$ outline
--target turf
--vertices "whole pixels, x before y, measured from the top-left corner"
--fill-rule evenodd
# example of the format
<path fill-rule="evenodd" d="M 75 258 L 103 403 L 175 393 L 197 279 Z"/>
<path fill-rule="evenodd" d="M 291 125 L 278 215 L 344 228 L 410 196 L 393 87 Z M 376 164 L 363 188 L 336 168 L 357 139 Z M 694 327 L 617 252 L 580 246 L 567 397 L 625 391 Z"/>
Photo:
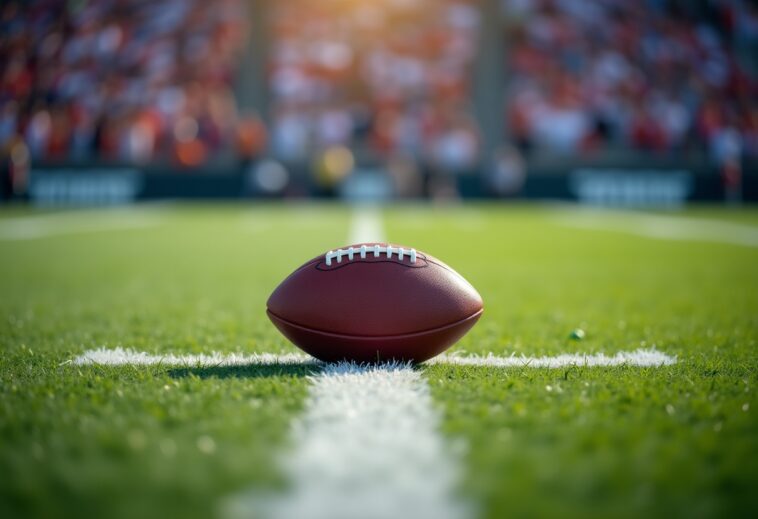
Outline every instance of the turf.
<path fill-rule="evenodd" d="M 537 355 L 564 352 L 609 352 L 653 346 L 680 359 L 676 365 L 663 368 L 488 369 L 443 366 L 421 367 L 444 417 L 443 428 L 452 445 L 466 445 L 461 498 L 470 501 L 483 516 L 666 517 L 755 516 L 758 511 L 758 405 L 756 401 L 758 318 L 758 249 L 718 243 L 656 240 L 617 232 L 570 228 L 559 224 L 562 212 L 549 207 L 477 205 L 444 207 L 400 206 L 383 211 L 388 238 L 429 252 L 455 267 L 481 291 L 487 314 L 455 351 Z M 110 231 L 76 231 L 77 222 L 102 220 L 103 212 L 84 211 L 63 215 L 71 232 L 0 243 L 0 516 L 206 517 L 216 512 L 224 497 L 241 488 L 271 489 L 284 483 L 276 468 L 277 453 L 287 452 L 288 425 L 301 408 L 307 391 L 306 368 L 257 368 L 77 367 L 67 361 L 88 348 L 122 346 L 150 352 L 295 351 L 269 324 L 263 313 L 266 297 L 282 278 L 306 259 L 346 242 L 351 211 L 339 206 L 157 206 L 124 211 L 120 218 L 150 215 L 150 226 Z M 669 215 L 757 225 L 756 211 L 700 207 Z M 14 208 L 0 210 L 0 222 L 39 218 L 38 212 Z M 569 339 L 575 327 L 587 332 L 583 341 Z"/>

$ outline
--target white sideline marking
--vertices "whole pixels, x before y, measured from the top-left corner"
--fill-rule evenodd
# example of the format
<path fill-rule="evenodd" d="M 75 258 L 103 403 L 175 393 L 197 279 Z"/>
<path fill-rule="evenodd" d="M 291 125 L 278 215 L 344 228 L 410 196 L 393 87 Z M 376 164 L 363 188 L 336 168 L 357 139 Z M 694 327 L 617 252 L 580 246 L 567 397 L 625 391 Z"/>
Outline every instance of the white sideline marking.
<path fill-rule="evenodd" d="M 170 354 L 158 355 L 121 348 L 107 349 L 103 348 L 87 351 L 73 360 L 74 365 L 108 365 L 112 366 L 127 365 L 163 365 L 167 366 L 220 367 L 266 365 L 315 364 L 320 362 L 309 356 L 301 354 L 278 354 L 264 353 L 242 354 L 237 353 L 225 354 L 214 352 L 209 354 L 189 355 L 178 355 Z"/>
<path fill-rule="evenodd" d="M 758 247 L 758 226 L 701 218 L 665 216 L 631 211 L 594 209 L 586 209 L 562 213 L 556 218 L 559 224 L 586 229 L 622 232 L 655 239 L 666 240 L 699 241 L 734 244 L 751 247 Z"/>
<path fill-rule="evenodd" d="M 105 209 L 103 210 L 76 210 L 46 214 L 7 218 L 0 220 L 0 240 L 31 240 L 51 236 L 141 228 L 151 226 L 158 223 L 157 215 L 152 211 L 148 213 L 131 209 Z"/>
<path fill-rule="evenodd" d="M 207 367 L 216 367 L 270 365 L 310 365 L 328 368 L 329 366 L 307 355 L 295 353 L 281 354 L 261 353 L 245 354 L 237 353 L 225 354 L 216 352 L 196 355 L 192 354 L 182 355 L 168 354 L 160 355 L 119 348 L 109 349 L 104 348 L 86 351 L 71 362 L 76 365 L 153 365 Z M 453 365 L 504 368 L 545 368 L 554 369 L 574 366 L 581 367 L 609 367 L 625 365 L 639 367 L 654 367 L 676 364 L 677 358 L 654 349 L 640 349 L 629 352 L 618 352 L 612 355 L 599 354 L 563 354 L 555 356 L 534 357 L 513 355 L 505 357 L 492 355 L 442 355 L 428 361 L 425 365 Z"/>
<path fill-rule="evenodd" d="M 460 479 L 458 459 L 438 433 L 440 419 L 421 371 L 406 364 L 393 363 L 375 366 L 360 366 L 350 363 L 324 364 L 304 354 L 259 354 L 155 355 L 118 348 L 91 350 L 74 359 L 74 364 L 212 366 L 283 365 L 312 365 L 315 369 L 304 415 L 292 424 L 293 450 L 282 459 L 281 466 L 289 484 L 287 491 L 280 494 L 262 494 L 254 488 L 228 497 L 220 503 L 222 515 L 230 519 L 261 517 L 276 519 L 302 518 L 307 519 L 387 519 L 401 517 L 424 519 L 460 519 L 472 516 L 472 508 L 454 495 Z M 657 366 L 675 364 L 677 359 L 656 350 L 640 350 L 609 355 L 566 354 L 553 357 L 498 356 L 441 356 L 431 360 L 429 364 L 439 364 L 504 368 L 557 368 L 573 366 Z"/>
<path fill-rule="evenodd" d="M 283 460 L 282 467 L 290 485 L 288 491 L 279 495 L 262 496 L 253 491 L 233 496 L 224 502 L 223 510 L 228 517 L 313 518 L 323 519 L 380 518 L 399 518 L 403 517 L 451 519 L 469 516 L 466 506 L 453 497 L 458 481 L 458 466 L 438 432 L 440 417 L 433 405 L 428 385 L 420 373 L 407 364 L 392 363 L 376 366 L 361 366 L 351 363 L 327 364 L 324 370 L 310 379 L 312 383 L 304 414 L 293 425 L 294 451 Z"/>
<path fill-rule="evenodd" d="M 381 242 L 385 241 L 380 212 L 379 208 L 375 206 L 359 206 L 354 209 L 351 220 L 351 226 L 348 239 L 349 243 L 353 244 L 365 242 Z"/>
<path fill-rule="evenodd" d="M 481 356 L 475 355 L 471 356 L 445 355 L 429 360 L 430 364 L 438 364 L 506 368 L 546 368 L 555 369 L 575 366 L 580 367 L 607 367 L 620 366 L 655 367 L 675 364 L 678 359 L 654 349 L 639 349 L 631 352 L 621 351 L 609 356 L 602 353 L 594 354 L 562 354 L 555 356 L 532 357 L 512 355 L 508 357 L 499 357 L 492 354 Z"/>

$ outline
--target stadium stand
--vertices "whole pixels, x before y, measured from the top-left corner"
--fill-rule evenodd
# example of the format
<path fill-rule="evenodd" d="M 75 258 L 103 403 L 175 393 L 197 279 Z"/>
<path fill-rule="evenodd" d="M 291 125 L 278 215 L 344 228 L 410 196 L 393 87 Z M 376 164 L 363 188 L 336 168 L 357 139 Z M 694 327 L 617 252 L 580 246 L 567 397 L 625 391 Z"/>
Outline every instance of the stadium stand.
<path fill-rule="evenodd" d="M 478 184 L 471 192 L 567 197 L 566 182 L 529 182 L 528 177 L 593 168 L 686 169 L 701 177 L 722 178 L 694 191 L 714 198 L 721 185 L 741 186 L 744 164 L 758 164 L 758 6 L 749 0 L 647 0 L 639 2 L 616 0 L 386 0 L 382 3 L 335 0 L 220 0 L 210 3 L 197 0 L 81 0 L 5 1 L 0 8 L 0 156 L 10 184 L 26 178 L 33 165 L 124 165 L 170 173 L 191 168 L 201 173 L 249 175 L 258 157 L 266 156 L 267 173 L 278 170 L 276 186 L 300 183 L 297 193 L 335 192 L 318 184 L 337 184 L 355 167 L 372 168 L 390 176 L 395 195 L 430 194 L 435 183 L 448 190 L 464 172 Z M 491 125 L 479 127 L 473 113 L 481 118 L 481 93 L 472 83 L 489 47 L 479 48 L 490 11 L 484 5 L 495 5 L 497 36 L 506 57 L 497 68 L 505 81 L 493 82 L 492 110 L 502 114 L 503 135 Z M 266 100 L 252 109 L 246 99 L 250 84 L 266 84 Z M 249 61 L 254 46 L 266 50 L 260 66 Z M 155 196 L 173 192 L 166 183 Z M 24 191 L 4 186 L 5 193 Z"/>
<path fill-rule="evenodd" d="M 509 129 L 521 149 L 527 152 L 534 148 L 565 153 L 586 153 L 605 148 L 622 148 L 653 152 L 681 152 L 691 149 L 708 149 L 718 162 L 737 158 L 741 155 L 758 156 L 758 115 L 756 74 L 758 35 L 758 13 L 755 2 L 729 1 L 693 2 L 659 1 L 632 2 L 616 0 L 529 1 L 509 0 L 504 3 L 510 58 L 507 90 Z"/>
<path fill-rule="evenodd" d="M 271 132 L 273 154 L 288 162 L 302 161 L 332 146 L 344 146 L 360 154 L 378 156 L 385 160 L 399 155 L 453 170 L 472 168 L 478 157 L 478 134 L 469 110 L 471 68 L 477 49 L 479 13 L 471 2 L 456 0 L 437 1 L 433 10 L 426 1 L 394 1 L 383 3 L 298 0 L 275 5 L 270 83 L 274 101 Z"/>
<path fill-rule="evenodd" d="M 211 3 L 198 0 L 167 0 L 153 3 L 136 0 L 94 0 L 87 2 L 68 2 L 57 0 L 35 0 L 28 2 L 5 2 L 0 12 L 0 104 L 0 147 L 6 148 L 23 139 L 33 160 L 98 159 L 135 163 L 166 159 L 182 165 L 196 165 L 235 150 L 239 120 L 231 87 L 246 35 L 246 15 L 240 0 L 218 0 Z M 242 125 L 242 142 L 250 132 Z"/>

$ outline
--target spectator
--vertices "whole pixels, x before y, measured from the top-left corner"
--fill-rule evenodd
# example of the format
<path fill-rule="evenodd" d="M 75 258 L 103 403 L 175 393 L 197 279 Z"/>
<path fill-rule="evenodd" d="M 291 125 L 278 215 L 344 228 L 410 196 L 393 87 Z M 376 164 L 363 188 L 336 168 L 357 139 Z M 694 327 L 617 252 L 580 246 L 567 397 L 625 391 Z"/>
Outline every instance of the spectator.
<path fill-rule="evenodd" d="M 616 0 L 543 0 L 539 1 L 505 0 L 503 10 L 508 26 L 507 36 L 510 62 L 507 89 L 509 127 L 515 141 L 523 151 L 529 152 L 533 147 L 565 153 L 580 153 L 600 148 L 624 148 L 659 152 L 671 152 L 689 147 L 709 150 L 712 137 L 730 128 L 743 134 L 742 154 L 758 157 L 756 142 L 748 136 L 755 128 L 746 118 L 742 125 L 730 126 L 726 123 L 728 112 L 754 113 L 756 109 L 756 66 L 758 54 L 745 50 L 755 48 L 758 20 L 755 3 L 741 0 L 722 0 L 718 2 L 678 2 L 671 0 L 640 2 Z"/>
<path fill-rule="evenodd" d="M 302 161 L 328 147 L 341 146 L 372 153 L 387 164 L 400 155 L 404 160 L 431 160 L 451 171 L 469 168 L 478 158 L 478 141 L 467 109 L 461 109 L 444 128 L 439 126 L 438 106 L 450 104 L 458 105 L 469 96 L 468 83 L 478 40 L 479 12 L 471 0 L 394 0 L 379 6 L 364 2 L 342 2 L 306 0 L 276 3 L 274 8 L 270 84 L 273 98 L 272 151 L 281 161 Z M 334 9 L 339 9 L 340 16 L 334 16 Z"/>
<path fill-rule="evenodd" d="M 131 0 L 91 0 L 83 4 L 56 0 L 33 0 L 26 2 L 4 2 L 0 11 L 0 148 L 18 135 L 23 135 L 34 160 L 99 159 L 139 162 L 183 157 L 193 165 L 226 153 L 234 153 L 237 115 L 229 89 L 244 42 L 246 23 L 242 0 L 218 0 L 211 4 L 197 0 L 166 0 L 154 3 Z"/>

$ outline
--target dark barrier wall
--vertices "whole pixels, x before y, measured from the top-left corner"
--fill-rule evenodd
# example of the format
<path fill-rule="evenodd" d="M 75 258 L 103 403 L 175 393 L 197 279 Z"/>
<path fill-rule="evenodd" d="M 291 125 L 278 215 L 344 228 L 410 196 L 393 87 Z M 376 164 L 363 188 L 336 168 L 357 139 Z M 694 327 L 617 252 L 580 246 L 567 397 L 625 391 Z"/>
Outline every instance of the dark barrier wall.
<path fill-rule="evenodd" d="M 631 205 L 645 205 L 634 203 L 635 197 L 642 198 L 645 192 L 652 197 L 651 204 L 656 204 L 656 192 L 665 197 L 681 196 L 684 201 L 719 201 L 724 199 L 726 194 L 723 180 L 716 166 L 703 155 L 696 155 L 685 159 L 663 156 L 655 157 L 623 153 L 610 153 L 590 159 L 563 159 L 556 157 L 535 157 L 528 162 L 528 173 L 521 196 L 532 198 L 582 199 L 592 201 L 593 194 L 600 196 L 604 190 L 611 198 L 615 189 L 619 195 L 625 191 Z M 758 164 L 750 162 L 743 165 L 745 172 L 742 177 L 742 198 L 746 201 L 758 201 Z"/>
<path fill-rule="evenodd" d="M 725 189 L 721 178 L 711 165 L 700 161 L 681 162 L 662 159 L 655 161 L 648 160 L 600 161 L 562 161 L 554 160 L 530 161 L 523 188 L 514 197 L 534 199 L 561 199 L 613 205 L 674 205 L 687 201 L 719 201 L 725 199 Z M 115 204 L 137 200 L 179 198 L 230 199 L 258 196 L 239 166 L 231 165 L 221 168 L 212 168 L 178 172 L 168 168 L 141 168 L 107 165 L 79 165 L 75 167 L 40 166 L 31 170 L 28 186 L 28 197 L 32 202 L 42 204 Z M 493 198 L 479 174 L 459 178 L 460 193 L 465 197 L 478 198 Z M 758 173 L 743 176 L 742 197 L 745 201 L 758 201 Z M 307 185 L 296 191 L 307 195 Z"/>
<path fill-rule="evenodd" d="M 220 169 L 203 169 L 179 172 L 169 169 L 123 167 L 106 165 L 95 165 L 89 166 L 80 164 L 75 167 L 63 167 L 57 166 L 33 168 L 29 176 L 27 196 L 30 201 L 37 204 L 112 204 L 127 203 L 139 200 L 174 199 L 227 199 L 240 198 L 246 194 L 244 175 L 235 167 Z"/>
<path fill-rule="evenodd" d="M 599 184 L 602 177 L 607 179 L 606 186 L 597 186 L 595 190 L 610 192 L 615 189 L 630 194 L 618 197 L 629 201 L 625 205 L 656 205 L 654 193 L 662 187 L 664 191 L 670 193 L 678 187 L 674 184 L 678 184 L 682 191 L 682 201 L 722 201 L 725 197 L 725 189 L 719 176 L 692 174 L 685 170 L 637 170 L 624 168 L 611 170 L 599 169 L 583 169 L 567 174 L 555 174 L 537 173 L 529 175 L 519 196 L 531 199 L 559 199 L 592 201 L 593 195 L 585 193 L 593 188 L 586 185 L 594 181 Z M 754 202 L 758 201 L 758 176 L 747 176 L 743 178 L 742 200 Z M 644 198 L 642 193 L 652 194 L 652 199 L 648 196 L 649 202 L 634 204 L 635 197 Z M 585 175 L 583 196 L 582 185 L 576 180 L 579 175 Z M 587 179 L 589 173 L 594 173 L 594 178 Z"/>
<path fill-rule="evenodd" d="M 243 175 L 237 173 L 227 174 L 209 172 L 178 175 L 170 173 L 152 173 L 144 175 L 143 190 L 139 193 L 139 198 L 148 199 L 182 198 L 199 199 L 205 198 L 212 199 L 238 198 L 243 196 L 244 191 Z"/>

